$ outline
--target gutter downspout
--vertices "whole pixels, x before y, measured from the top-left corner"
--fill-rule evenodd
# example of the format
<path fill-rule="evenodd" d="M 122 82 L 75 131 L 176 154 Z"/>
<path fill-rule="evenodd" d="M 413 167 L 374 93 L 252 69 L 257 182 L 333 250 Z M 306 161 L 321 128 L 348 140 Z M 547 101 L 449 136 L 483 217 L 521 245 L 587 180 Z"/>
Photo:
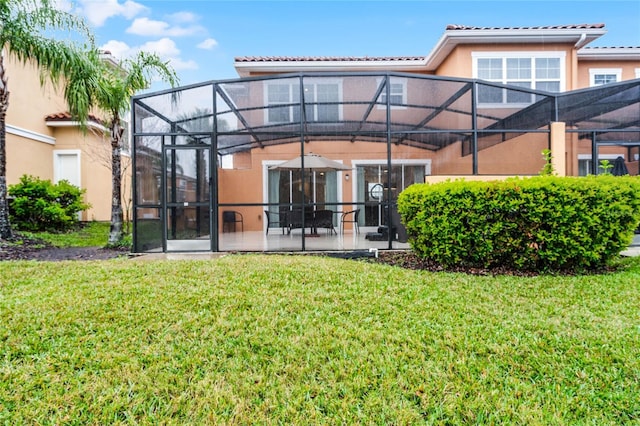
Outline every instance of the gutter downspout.
<path fill-rule="evenodd" d="M 578 41 L 576 42 L 572 51 L 571 60 L 572 65 L 571 76 L 571 86 L 564 89 L 567 91 L 577 89 L 579 85 L 578 80 L 578 50 L 583 47 L 586 43 L 586 33 L 582 33 Z"/>
<path fill-rule="evenodd" d="M 582 33 L 579 39 L 576 43 L 574 47 L 576 48 L 574 49 L 579 49 L 583 47 L 586 43 L 585 44 L 586 37 L 586 33 Z"/>

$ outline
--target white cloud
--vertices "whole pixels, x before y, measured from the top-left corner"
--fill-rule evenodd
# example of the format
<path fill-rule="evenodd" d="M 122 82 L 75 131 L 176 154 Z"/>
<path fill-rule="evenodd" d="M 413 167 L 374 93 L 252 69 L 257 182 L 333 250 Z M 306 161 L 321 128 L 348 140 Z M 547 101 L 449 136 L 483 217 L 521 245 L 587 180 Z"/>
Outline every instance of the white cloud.
<path fill-rule="evenodd" d="M 73 8 L 73 6 L 70 0 L 53 0 L 52 3 L 53 7 L 57 9 L 58 10 L 65 12 L 71 12 Z"/>
<path fill-rule="evenodd" d="M 170 58 L 169 61 L 172 68 L 177 71 L 184 70 L 195 70 L 199 68 L 198 64 L 195 61 L 191 60 L 185 61 L 179 58 Z"/>
<path fill-rule="evenodd" d="M 171 66 L 177 71 L 182 70 L 194 70 L 199 68 L 198 64 L 192 60 L 184 60 L 180 57 L 181 53 L 174 41 L 168 38 L 163 38 L 159 40 L 148 42 L 140 46 L 132 47 L 121 41 L 111 40 L 99 48 L 108 51 L 118 60 L 134 56 L 140 51 L 143 51 L 156 54 L 165 61 L 169 61 Z"/>
<path fill-rule="evenodd" d="M 158 21 L 147 18 L 138 18 L 134 20 L 126 31 L 127 33 L 132 34 L 150 37 L 158 37 L 162 36 L 177 37 L 187 36 L 199 33 L 205 30 L 201 26 L 195 25 L 190 27 L 172 26 L 163 21 Z"/>
<path fill-rule="evenodd" d="M 101 49 L 99 50 L 108 51 L 116 58 L 119 59 L 123 59 L 131 56 L 135 54 L 137 50 L 132 48 L 124 42 L 115 40 L 111 40 L 99 48 Z"/>
<path fill-rule="evenodd" d="M 214 39 L 212 38 L 208 38 L 203 41 L 196 46 L 201 49 L 210 50 L 214 48 L 218 45 L 218 42 Z"/>
<path fill-rule="evenodd" d="M 135 19 L 129 28 L 125 29 L 127 33 L 143 36 L 164 36 L 177 37 L 193 35 L 205 30 L 200 26 L 196 25 L 188 27 L 178 26 L 172 26 L 168 23 L 164 21 L 153 20 L 145 17 Z"/>
<path fill-rule="evenodd" d="M 199 18 L 198 16 L 190 12 L 178 12 L 167 16 L 168 20 L 169 20 L 176 23 L 191 23 L 196 22 Z"/>
<path fill-rule="evenodd" d="M 140 50 L 153 53 L 157 53 L 160 57 L 167 58 L 174 58 L 180 56 L 180 51 L 177 47 L 174 41 L 168 38 L 163 38 L 156 41 L 151 41 L 144 44 L 138 49 Z"/>
<path fill-rule="evenodd" d="M 79 10 L 87 19 L 90 23 L 98 27 L 104 25 L 105 21 L 111 17 L 118 16 L 122 16 L 128 19 L 132 19 L 136 16 L 147 11 L 149 9 L 141 4 L 131 0 L 127 0 L 121 4 L 119 0 L 79 0 Z"/>
<path fill-rule="evenodd" d="M 165 22 L 161 21 L 151 20 L 145 17 L 143 18 L 138 18 L 133 21 L 130 27 L 126 29 L 126 32 L 132 34 L 148 36 L 154 36 L 159 34 L 163 34 L 169 26 L 169 24 Z"/>

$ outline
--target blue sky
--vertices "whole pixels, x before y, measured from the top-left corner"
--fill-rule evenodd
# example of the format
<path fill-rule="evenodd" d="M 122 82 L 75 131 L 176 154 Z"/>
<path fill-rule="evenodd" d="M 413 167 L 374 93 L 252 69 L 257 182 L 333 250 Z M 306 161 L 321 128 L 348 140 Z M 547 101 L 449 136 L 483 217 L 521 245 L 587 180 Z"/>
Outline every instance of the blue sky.
<path fill-rule="evenodd" d="M 213 80 L 237 78 L 232 60 L 238 56 L 426 56 L 441 36 L 447 24 L 459 24 L 473 26 L 535 26 L 591 23 L 605 23 L 608 33 L 590 46 L 640 46 L 640 0 L 608 1 L 455 1 L 221 1 L 135 0 L 77 0 L 76 11 L 87 19 L 96 34 L 98 44 L 120 58 L 141 49 L 156 52 L 171 63 L 179 75 L 181 85 Z"/>

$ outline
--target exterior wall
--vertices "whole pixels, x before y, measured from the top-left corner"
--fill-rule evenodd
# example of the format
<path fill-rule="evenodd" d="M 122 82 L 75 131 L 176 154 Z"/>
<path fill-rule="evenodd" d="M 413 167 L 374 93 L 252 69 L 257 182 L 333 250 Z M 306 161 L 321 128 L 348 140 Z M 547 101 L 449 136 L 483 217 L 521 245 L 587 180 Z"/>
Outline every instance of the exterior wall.
<path fill-rule="evenodd" d="M 6 138 L 6 147 L 7 163 L 6 167 L 7 179 L 7 183 L 10 185 L 17 183 L 22 175 L 27 174 L 35 176 L 40 178 L 53 180 L 53 150 L 56 146 L 24 137 L 22 137 L 7 133 Z"/>
<path fill-rule="evenodd" d="M 80 175 L 81 187 L 87 190 L 86 201 L 92 204 L 92 208 L 82 213 L 82 220 L 110 221 L 111 212 L 111 181 L 109 140 L 101 134 L 90 130 L 84 135 L 77 127 L 48 127 L 45 119 L 47 115 L 67 111 L 66 103 L 61 94 L 54 89 L 50 83 L 46 83 L 44 87 L 40 86 L 39 71 L 32 65 L 18 63 L 10 58 L 5 58 L 9 82 L 10 100 L 6 121 L 7 127 L 7 181 L 9 185 L 17 183 L 22 175 L 27 174 L 47 180 L 55 181 L 55 153 L 62 151 L 78 151 L 80 158 Z M 129 157 L 123 155 L 123 168 L 127 167 L 128 175 L 124 180 L 123 191 L 125 200 L 130 199 L 131 180 L 130 176 Z M 16 135 L 16 128 L 22 135 Z"/>
<path fill-rule="evenodd" d="M 10 58 L 5 57 L 5 62 L 9 79 L 8 88 L 10 92 L 9 105 L 7 113 L 7 124 L 30 130 L 30 131 L 46 135 L 53 136 L 53 131 L 46 126 L 45 117 L 49 114 L 66 111 L 67 107 L 63 97 L 54 90 L 51 84 L 47 81 L 44 87 L 40 86 L 39 71 L 32 65 L 18 63 Z"/>
<path fill-rule="evenodd" d="M 96 220 L 101 221 L 109 221 L 111 216 L 111 194 L 112 190 L 111 165 L 111 150 L 108 136 L 91 130 L 84 134 L 74 127 L 55 128 L 56 144 L 54 153 L 59 150 L 72 151 L 77 149 L 80 153 L 81 188 L 86 189 L 85 199 L 92 207 L 84 212 L 81 220 L 88 221 Z M 122 155 L 122 169 L 127 172 L 122 184 L 123 198 L 123 209 L 131 197 L 130 160 L 129 155 Z"/>
<path fill-rule="evenodd" d="M 435 74 L 441 76 L 468 78 L 472 78 L 472 64 L 471 51 L 476 50 L 478 46 L 467 46 L 463 45 L 461 46 L 457 46 L 450 54 L 440 65 L 437 69 Z"/>
<path fill-rule="evenodd" d="M 460 45 L 455 48 L 445 60 L 441 63 L 436 72 L 436 75 L 452 77 L 469 78 L 473 78 L 473 63 L 472 52 L 479 52 L 564 52 L 566 56 L 565 59 L 565 68 L 566 72 L 565 77 L 566 90 L 571 90 L 574 86 L 574 79 L 572 75 L 572 64 L 570 59 L 573 51 L 573 45 L 557 44 L 544 44 L 540 45 L 528 44 L 489 44 L 485 45 Z"/>
<path fill-rule="evenodd" d="M 635 78 L 638 63 L 631 61 L 579 61 L 575 43 L 532 44 L 512 44 L 458 45 L 438 67 L 435 75 L 464 78 L 473 78 L 473 53 L 484 52 L 561 52 L 564 57 L 564 72 L 562 88 L 567 91 L 590 86 L 588 68 L 623 68 L 623 79 Z M 541 151 L 549 147 L 549 135 L 545 133 L 531 133 L 504 141 L 483 139 L 478 154 L 478 173 L 482 175 L 537 175 L 545 164 Z M 263 182 L 261 161 L 277 160 L 282 161 L 299 155 L 299 145 L 295 143 L 253 150 L 251 154 L 236 156 L 234 163 L 241 166 L 239 170 L 220 170 L 220 190 L 221 202 L 253 202 L 264 199 L 261 188 L 257 185 L 247 188 L 246 181 Z M 432 159 L 431 171 L 433 176 L 444 175 L 470 175 L 472 171 L 472 155 L 462 155 L 462 142 L 457 142 L 438 151 L 416 150 L 409 158 Z M 343 160 L 348 165 L 353 158 L 352 151 L 357 151 L 361 158 L 364 152 L 367 159 L 386 159 L 386 145 L 357 141 L 353 144 L 342 142 L 310 142 L 305 147 L 305 152 L 313 152 L 335 159 Z M 556 147 L 567 146 L 564 156 L 555 160 L 566 165 L 566 174 L 578 175 L 578 155 L 590 154 L 590 145 L 583 142 L 578 143 L 576 135 L 566 134 Z M 343 101 L 362 101 L 364 94 L 375 93 L 376 82 L 358 79 L 356 83 L 345 79 L 342 87 Z M 417 109 L 403 110 L 392 110 L 392 121 L 419 122 L 425 111 Z M 420 82 L 408 79 L 407 103 L 419 105 L 423 102 L 420 98 L 425 91 Z M 249 222 L 249 229 L 260 229 L 262 207 L 246 208 L 245 227 Z M 471 123 L 452 123 L 452 117 L 438 117 L 428 124 L 433 128 L 471 128 Z M 342 116 L 344 120 L 357 119 L 362 116 L 362 105 L 343 105 Z M 251 99 L 247 102 L 257 106 L 264 102 L 264 86 L 260 84 L 251 86 Z M 372 121 L 384 121 L 386 110 L 374 108 L 368 119 Z M 616 147 L 605 147 L 599 152 L 610 155 L 621 153 L 624 149 Z M 343 199 L 354 199 L 351 186 L 346 184 L 343 188 Z M 262 123 L 264 119 L 260 110 L 250 117 L 252 123 Z M 269 73 L 261 72 L 251 75 L 265 75 Z M 635 166 L 628 162 L 631 171 Z M 292 70 L 297 64 L 291 62 Z"/>
<path fill-rule="evenodd" d="M 7 158 L 7 180 L 9 185 L 17 183 L 23 174 L 29 174 L 44 179 L 53 179 L 53 150 L 55 146 L 53 130 L 47 127 L 44 118 L 48 114 L 57 110 L 60 99 L 48 84 L 42 89 L 40 85 L 38 71 L 32 66 L 17 63 L 9 57 L 5 57 L 5 64 L 9 80 L 8 87 L 10 92 L 9 103 L 6 120 L 7 128 L 6 140 Z M 22 136 L 15 135 L 12 126 L 30 134 Z M 50 143 L 36 139 L 49 138 Z M 43 100 L 43 102 L 34 102 L 34 100 Z"/>
<path fill-rule="evenodd" d="M 218 187 L 220 203 L 247 203 L 266 202 L 266 195 L 265 168 L 296 157 L 300 155 L 300 143 L 290 143 L 267 147 L 263 149 L 255 149 L 250 153 L 243 153 L 239 155 L 242 159 L 243 169 L 218 169 Z M 387 156 L 387 143 L 357 141 L 353 143 L 346 141 L 312 141 L 305 144 L 305 153 L 312 153 L 321 155 L 349 166 L 353 166 L 357 162 L 386 162 Z M 220 211 L 225 210 L 236 210 L 242 213 L 244 217 L 244 230 L 263 230 L 264 206 L 238 207 L 220 207 Z M 338 173 L 338 185 L 339 202 L 348 203 L 356 199 L 354 191 L 355 169 Z M 396 151 L 392 157 L 396 160 L 424 160 L 436 158 L 434 152 L 408 147 L 402 147 L 401 151 Z M 222 230 L 221 216 L 218 229 Z M 246 168 L 247 164 L 250 156 L 250 168 Z M 346 173 L 350 175 L 349 180 L 345 178 Z"/>
<path fill-rule="evenodd" d="M 565 80 L 565 91 L 590 87 L 589 69 L 622 69 L 622 80 L 628 80 L 638 78 L 637 71 L 640 67 L 640 60 L 580 60 L 577 55 L 577 51 L 573 45 L 551 44 L 536 45 L 528 44 L 488 45 L 458 45 L 440 65 L 435 74 L 441 76 L 468 78 L 473 78 L 473 65 L 472 52 L 566 52 L 565 65 L 566 69 Z"/>
<path fill-rule="evenodd" d="M 478 156 L 478 173 L 489 175 L 537 175 L 544 165 L 544 160 L 542 156 L 542 150 L 549 148 L 549 135 L 545 133 L 530 133 L 510 139 L 479 151 Z"/>
<path fill-rule="evenodd" d="M 288 143 L 254 150 L 236 155 L 234 161 L 235 169 L 218 169 L 218 191 L 220 204 L 245 204 L 266 202 L 266 167 L 300 156 L 300 145 L 296 143 Z M 486 175 L 537 175 L 544 165 L 542 150 L 549 146 L 549 135 L 545 134 L 527 134 L 489 147 L 479 152 L 479 173 Z M 430 162 L 432 176 L 445 175 L 457 175 L 468 176 L 472 174 L 472 155 L 461 156 L 462 146 L 459 142 L 437 151 L 426 150 L 409 147 L 393 147 L 392 152 L 392 162 L 396 164 L 404 160 Z M 360 163 L 375 162 L 387 162 L 387 143 L 357 141 L 353 143 L 346 141 L 312 141 L 305 144 L 305 153 L 315 153 L 340 162 L 349 166 Z M 220 208 L 219 229 L 222 230 L 221 214 L 222 210 L 236 210 L 243 214 L 245 231 L 257 231 L 263 229 L 264 206 L 228 206 Z M 339 202 L 349 203 L 356 199 L 355 186 L 355 169 L 338 174 L 339 186 Z M 350 176 L 349 180 L 344 179 L 347 172 Z"/>
<path fill-rule="evenodd" d="M 578 62 L 578 88 L 586 88 L 591 86 L 590 77 L 590 69 L 617 69 L 621 70 L 621 81 L 625 80 L 629 80 L 637 78 L 636 71 L 640 66 L 640 61 L 616 61 L 584 60 Z"/>

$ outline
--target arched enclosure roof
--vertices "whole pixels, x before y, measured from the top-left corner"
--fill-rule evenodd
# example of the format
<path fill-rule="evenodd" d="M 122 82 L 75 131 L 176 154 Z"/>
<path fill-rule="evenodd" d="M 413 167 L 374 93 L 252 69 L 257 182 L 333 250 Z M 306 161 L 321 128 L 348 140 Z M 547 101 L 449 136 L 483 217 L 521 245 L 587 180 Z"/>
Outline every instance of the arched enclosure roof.
<path fill-rule="evenodd" d="M 602 145 L 606 154 L 636 158 L 640 141 L 640 79 L 566 93 L 551 93 L 475 80 L 397 73 L 303 73 L 207 82 L 133 97 L 133 183 L 134 251 L 249 251 L 402 248 L 406 241 L 394 240 L 399 221 L 394 222 L 394 201 L 406 186 L 425 181 L 427 177 L 537 175 L 546 162 L 540 152 L 564 142 L 569 161 L 560 164 L 572 174 L 597 173 L 599 150 Z M 316 211 L 346 212 L 361 211 L 359 223 L 367 233 L 348 228 L 348 238 L 320 237 L 307 239 L 304 229 L 316 223 Z M 349 170 L 324 175 L 302 169 L 279 171 L 271 167 L 312 152 L 343 163 Z M 239 212 L 242 220 L 239 230 L 225 222 L 225 212 Z M 272 213 L 283 231 L 269 233 Z M 557 120 L 566 123 L 566 131 L 576 133 L 567 137 L 562 131 L 565 126 L 549 126 Z M 388 230 L 385 241 L 366 237 L 384 233 L 378 230 Z"/>
<path fill-rule="evenodd" d="M 592 132 L 597 132 L 599 141 L 606 141 L 628 143 L 640 143 L 640 79 L 637 79 L 569 92 L 558 95 L 558 120 L 566 123 L 568 129 L 587 133 Z M 582 138 L 589 137 L 583 134 Z"/>
<path fill-rule="evenodd" d="M 209 145 L 215 137 L 218 154 L 225 155 L 280 144 L 309 140 L 389 142 L 435 151 L 462 139 L 464 155 L 471 153 L 471 138 L 476 137 L 479 150 L 524 133 L 545 129 L 551 121 L 565 121 L 570 129 L 596 131 L 611 130 L 619 140 L 621 130 L 630 130 L 628 137 L 637 140 L 640 121 L 640 79 L 558 94 L 478 80 L 398 73 L 322 73 L 288 74 L 207 82 L 133 97 L 134 135 L 190 135 Z"/>

